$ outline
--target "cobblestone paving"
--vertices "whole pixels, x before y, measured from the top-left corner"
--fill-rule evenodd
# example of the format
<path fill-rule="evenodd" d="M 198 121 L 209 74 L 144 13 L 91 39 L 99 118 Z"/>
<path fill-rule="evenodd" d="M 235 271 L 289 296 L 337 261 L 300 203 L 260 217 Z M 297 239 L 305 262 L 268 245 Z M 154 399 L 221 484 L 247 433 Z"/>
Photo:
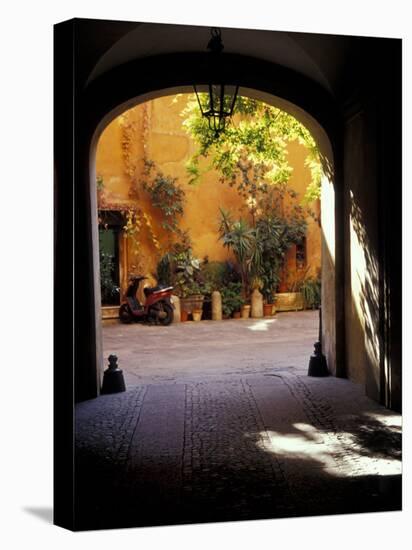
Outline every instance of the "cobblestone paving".
<path fill-rule="evenodd" d="M 76 456 L 78 528 L 83 529 L 236 520 L 373 511 L 401 509 L 401 416 L 381 407 L 364 396 L 361 387 L 343 379 L 307 377 L 303 367 L 308 357 L 296 350 L 289 365 L 283 355 L 278 363 L 270 359 L 266 349 L 262 355 L 243 346 L 244 362 L 235 355 L 230 363 L 225 347 L 221 347 L 225 355 L 225 369 L 218 374 L 206 364 L 184 372 L 176 366 L 166 375 L 162 365 L 140 374 L 146 382 L 130 386 L 128 391 L 78 404 L 76 408 Z"/>
<path fill-rule="evenodd" d="M 186 432 L 184 454 L 184 497 L 189 507 L 201 511 L 200 516 L 204 519 L 244 519 L 266 515 L 268 509 L 276 511 L 277 515 L 287 515 L 286 511 L 290 511 L 286 482 L 276 457 L 261 451 L 268 445 L 265 429 L 249 385 L 243 380 L 233 380 L 227 382 L 219 381 L 189 385 L 187 389 Z"/>
<path fill-rule="evenodd" d="M 147 385 L 119 394 L 79 404 L 77 408 L 77 465 L 79 477 L 79 527 L 108 527 L 251 519 L 304 515 L 400 509 L 400 418 L 363 397 L 352 383 L 335 379 L 307 379 L 288 371 L 276 376 L 235 377 L 173 384 Z M 340 386 L 331 396 L 326 398 L 329 388 Z M 345 413 L 339 412 L 345 402 Z"/>

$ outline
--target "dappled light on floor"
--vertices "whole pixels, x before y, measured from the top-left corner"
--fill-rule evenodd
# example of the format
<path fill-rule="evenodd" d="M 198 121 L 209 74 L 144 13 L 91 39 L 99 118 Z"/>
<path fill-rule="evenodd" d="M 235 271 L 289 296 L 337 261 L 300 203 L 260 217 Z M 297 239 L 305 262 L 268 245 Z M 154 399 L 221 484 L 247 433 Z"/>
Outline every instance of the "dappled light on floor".
<path fill-rule="evenodd" d="M 304 467 L 310 469 L 321 468 L 330 475 L 340 477 L 347 477 L 397 475 L 401 474 L 400 450 L 398 446 L 394 457 L 384 449 L 367 449 L 362 438 L 362 429 L 357 433 L 352 433 L 348 431 L 341 431 L 337 433 L 323 433 L 317 430 L 312 426 L 294 424 L 299 433 L 283 433 L 270 431 L 260 434 L 257 444 L 262 450 L 272 452 L 284 462 L 287 472 L 289 460 L 293 464 L 293 468 L 299 463 Z M 386 439 L 386 446 L 392 435 L 390 432 L 386 432 L 382 434 Z M 265 443 L 268 439 L 270 443 L 270 447 Z M 303 461 L 308 461 L 304 466 Z"/>

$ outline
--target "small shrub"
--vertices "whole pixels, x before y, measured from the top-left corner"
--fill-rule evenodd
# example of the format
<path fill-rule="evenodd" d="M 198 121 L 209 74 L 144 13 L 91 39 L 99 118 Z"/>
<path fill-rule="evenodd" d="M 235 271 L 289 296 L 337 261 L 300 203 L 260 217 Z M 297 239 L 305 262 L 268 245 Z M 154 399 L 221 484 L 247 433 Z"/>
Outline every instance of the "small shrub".
<path fill-rule="evenodd" d="M 304 300 L 306 308 L 310 308 L 315 309 L 319 307 L 321 303 L 321 283 L 320 279 L 309 278 L 304 280 L 300 287 L 300 290 L 303 295 Z"/>
<path fill-rule="evenodd" d="M 226 287 L 222 288 L 221 292 L 222 298 L 222 311 L 225 316 L 230 316 L 236 311 L 240 310 L 245 301 L 241 295 L 242 287 L 241 283 L 237 282 L 237 283 L 232 282 L 228 283 Z"/>
<path fill-rule="evenodd" d="M 114 273 L 115 269 L 114 256 L 108 253 L 100 252 L 100 279 L 102 302 L 104 304 L 109 304 L 116 303 L 118 294 L 119 295 L 120 288 L 114 283 Z"/>
<path fill-rule="evenodd" d="M 209 261 L 207 257 L 203 260 L 201 267 L 201 277 L 205 284 L 206 284 L 210 287 L 211 291 L 216 290 L 221 290 L 230 283 L 236 283 L 240 282 L 240 276 L 234 265 L 231 262 Z"/>

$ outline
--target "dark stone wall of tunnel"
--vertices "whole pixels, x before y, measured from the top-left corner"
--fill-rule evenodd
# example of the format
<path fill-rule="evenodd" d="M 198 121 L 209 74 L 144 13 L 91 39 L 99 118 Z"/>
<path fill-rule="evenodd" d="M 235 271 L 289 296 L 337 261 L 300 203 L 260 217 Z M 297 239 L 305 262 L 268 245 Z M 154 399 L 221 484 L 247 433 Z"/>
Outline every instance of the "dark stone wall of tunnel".
<path fill-rule="evenodd" d="M 401 40 L 372 39 L 356 59 L 348 60 L 346 99 L 344 103 L 344 239 L 344 261 L 345 357 L 346 375 L 354 381 L 364 384 L 366 395 L 394 410 L 401 411 L 402 333 L 402 136 L 401 128 L 402 108 Z M 358 265 L 359 255 L 353 253 L 357 247 L 361 252 L 364 264 Z M 353 240 L 358 244 L 353 248 Z"/>

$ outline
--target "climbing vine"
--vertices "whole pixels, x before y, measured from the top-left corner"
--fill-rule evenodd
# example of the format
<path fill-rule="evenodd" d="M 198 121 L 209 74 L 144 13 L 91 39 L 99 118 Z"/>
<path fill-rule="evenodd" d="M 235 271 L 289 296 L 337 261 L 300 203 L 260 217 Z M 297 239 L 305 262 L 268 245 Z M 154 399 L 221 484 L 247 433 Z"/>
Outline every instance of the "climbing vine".
<path fill-rule="evenodd" d="M 153 161 L 145 160 L 144 180 L 142 182 L 142 187 L 149 195 L 153 206 L 159 209 L 162 217 L 161 226 L 168 232 L 179 234 L 179 220 L 183 214 L 184 208 L 185 192 L 177 183 L 177 178 L 165 175 L 159 170 L 155 170 L 155 165 Z"/>
<path fill-rule="evenodd" d="M 129 192 L 129 198 L 134 199 L 138 198 L 137 179 L 138 167 L 140 159 L 133 154 L 133 145 L 139 141 L 139 127 L 137 122 L 131 118 L 131 111 L 127 111 L 119 117 L 119 124 L 121 127 L 121 144 L 124 172 L 130 181 Z"/>
<path fill-rule="evenodd" d="M 136 201 L 139 197 L 139 181 L 138 177 L 139 169 L 139 164 L 143 162 L 143 166 L 146 167 L 145 150 L 142 158 L 133 153 L 133 145 L 141 140 L 144 142 L 144 149 L 146 148 L 148 123 L 148 109 L 146 104 L 142 106 L 143 112 L 142 136 L 138 136 L 139 126 L 137 122 L 131 118 L 131 111 L 128 111 L 119 117 L 119 122 L 122 132 L 121 146 L 124 169 L 126 175 L 130 181 L 128 196 L 131 200 Z M 157 253 L 159 253 L 161 248 L 159 240 L 154 230 L 151 216 L 136 205 L 110 205 L 105 202 L 105 208 L 114 208 L 120 209 L 124 216 L 125 220 L 125 224 L 123 228 L 126 236 L 132 244 L 132 253 L 136 262 L 141 252 L 141 233 L 144 225 Z"/>

